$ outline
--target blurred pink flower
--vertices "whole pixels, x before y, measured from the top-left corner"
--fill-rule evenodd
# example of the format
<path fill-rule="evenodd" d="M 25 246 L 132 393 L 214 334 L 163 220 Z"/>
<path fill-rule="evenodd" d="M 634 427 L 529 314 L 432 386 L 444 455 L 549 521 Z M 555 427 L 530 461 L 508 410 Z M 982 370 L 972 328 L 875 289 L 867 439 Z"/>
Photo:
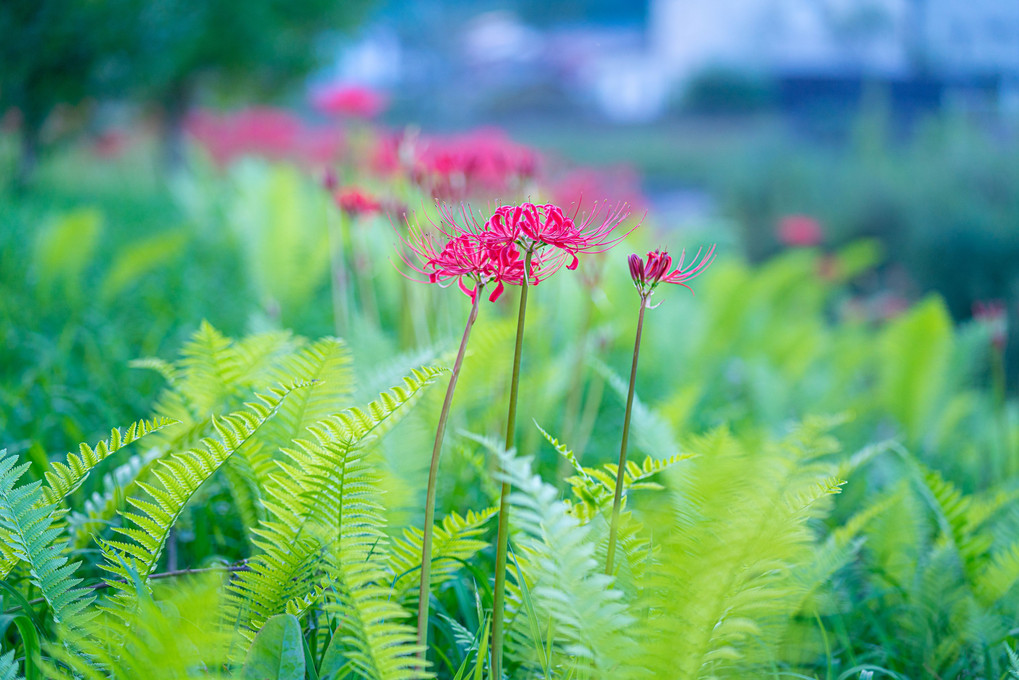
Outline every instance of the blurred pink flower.
<path fill-rule="evenodd" d="M 333 84 L 316 90 L 311 97 L 313 106 L 320 112 L 331 115 L 339 115 L 357 118 L 374 118 L 384 111 L 388 103 L 387 97 L 381 93 L 365 86 L 350 84 Z"/>
<path fill-rule="evenodd" d="M 809 247 L 818 245 L 822 242 L 823 234 L 820 224 L 815 218 L 805 215 L 787 215 L 779 221 L 777 235 L 781 242 L 787 246 L 794 247 Z"/>
<path fill-rule="evenodd" d="M 611 196 L 626 203 L 635 211 L 640 211 L 646 204 L 646 200 L 641 190 L 638 173 L 630 166 L 617 166 L 606 168 L 582 168 L 574 169 L 558 177 L 551 183 L 551 193 L 556 204 L 567 206 L 579 205 L 596 197 Z"/>
<path fill-rule="evenodd" d="M 1002 351 L 1006 345 L 1008 328 L 1006 305 L 1001 300 L 991 300 L 989 301 L 977 301 L 973 303 L 972 313 L 974 319 L 988 330 L 992 344 L 998 351 Z"/>
<path fill-rule="evenodd" d="M 344 212 L 354 217 L 373 214 L 379 212 L 382 206 L 378 200 L 357 187 L 347 187 L 336 192 L 334 197 L 339 208 Z"/>
<path fill-rule="evenodd" d="M 287 111 L 265 107 L 257 107 L 224 114 L 201 111 L 192 114 L 185 123 L 186 131 L 207 150 L 217 165 L 224 166 L 241 156 L 250 155 L 261 156 L 276 160 L 287 159 L 316 164 L 321 164 L 335 158 L 342 148 L 342 139 L 336 130 L 308 127 L 298 118 Z"/>
<path fill-rule="evenodd" d="M 396 148 L 398 162 L 410 167 L 411 179 L 436 199 L 457 200 L 466 197 L 490 197 L 520 190 L 526 182 L 537 175 L 540 158 L 538 153 L 529 147 L 515 143 L 499 130 L 488 128 L 460 135 L 421 138 Z"/>
<path fill-rule="evenodd" d="M 128 144 L 128 137 L 126 133 L 120 130 L 106 130 L 94 138 L 92 145 L 92 150 L 95 155 L 101 158 L 108 159 L 116 158 L 122 155 Z"/>

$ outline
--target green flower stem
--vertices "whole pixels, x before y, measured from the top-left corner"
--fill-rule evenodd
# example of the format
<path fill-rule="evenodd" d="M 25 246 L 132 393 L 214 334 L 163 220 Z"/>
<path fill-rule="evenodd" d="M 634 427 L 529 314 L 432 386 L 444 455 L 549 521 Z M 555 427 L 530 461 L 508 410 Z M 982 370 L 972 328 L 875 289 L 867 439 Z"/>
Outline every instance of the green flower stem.
<path fill-rule="evenodd" d="M 497 680 L 502 679 L 502 665 L 505 583 L 507 562 L 509 505 L 510 484 L 504 480 L 501 489 L 497 542 L 496 566 L 493 604 L 491 677 Z M 528 287 L 527 276 L 530 271 L 532 253 L 529 249 L 525 254 L 523 283 L 521 290 L 510 391 L 505 445 L 507 452 L 514 447 L 516 414 L 523 336 L 525 324 Z"/>
<path fill-rule="evenodd" d="M 998 425 L 1001 441 L 1003 467 L 1005 476 L 1012 476 L 1016 473 L 1017 465 L 1012 455 L 1010 443 L 1010 431 L 1008 420 L 1005 365 L 1003 349 L 994 344 L 991 348 L 992 387 L 997 413 Z"/>
<path fill-rule="evenodd" d="M 477 318 L 482 291 L 480 284 L 477 289 L 456 358 L 441 410 L 432 453 L 426 496 L 425 516 L 422 546 L 422 561 L 420 581 L 417 634 L 417 644 L 422 647 L 418 655 L 423 659 L 427 650 L 428 621 L 430 601 L 430 583 L 431 555 L 436 497 L 438 464 L 450 407 L 464 358 L 471 330 Z"/>
<path fill-rule="evenodd" d="M 620 453 L 617 472 L 606 562 L 606 574 L 613 574 L 613 565 L 624 481 L 628 439 L 635 388 L 635 384 L 644 316 L 647 305 L 647 299 L 642 295 L 637 327 L 624 420 Z"/>
<path fill-rule="evenodd" d="M 327 216 L 327 228 L 330 245 L 331 289 L 333 308 L 334 329 L 337 337 L 346 337 L 349 316 L 347 271 L 344 262 L 344 223 L 345 217 L 340 211 L 338 220 L 331 215 L 335 211 L 330 210 Z"/>

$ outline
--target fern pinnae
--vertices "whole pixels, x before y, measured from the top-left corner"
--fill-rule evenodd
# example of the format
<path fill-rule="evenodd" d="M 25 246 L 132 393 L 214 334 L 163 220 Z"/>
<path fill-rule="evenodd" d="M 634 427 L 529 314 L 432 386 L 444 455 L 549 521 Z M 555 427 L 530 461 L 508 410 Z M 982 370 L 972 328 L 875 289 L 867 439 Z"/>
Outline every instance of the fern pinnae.
<path fill-rule="evenodd" d="M 14 655 L 15 653 L 13 649 L 1 655 L 0 656 L 0 680 L 21 680 L 18 674 L 18 665 Z"/>
<path fill-rule="evenodd" d="M 628 632 L 634 620 L 622 600 L 622 593 L 614 587 L 612 577 L 603 574 L 595 557 L 596 544 L 591 538 L 591 526 L 583 524 L 569 512 L 556 490 L 531 472 L 529 461 L 516 458 L 488 440 L 477 438 L 502 458 L 502 467 L 515 489 L 510 498 L 515 507 L 514 517 L 521 534 L 516 541 L 521 550 L 516 559 L 525 566 L 524 577 L 535 580 L 531 592 L 542 618 L 548 617 L 553 623 L 559 653 L 564 654 L 584 672 L 596 676 L 626 677 L 635 671 L 634 644 Z"/>
<path fill-rule="evenodd" d="M 437 587 L 452 577 L 459 566 L 488 545 L 487 541 L 479 540 L 485 525 L 498 509 L 491 507 L 480 512 L 470 511 L 462 516 L 454 512 L 449 513 L 435 526 L 432 551 L 433 570 L 431 580 L 432 586 Z M 388 567 L 394 591 L 394 598 L 401 602 L 413 594 L 415 580 L 406 576 L 421 568 L 423 532 L 415 526 L 404 529 L 403 535 L 392 542 Z M 413 603 L 405 602 L 409 607 Z"/>
<path fill-rule="evenodd" d="M 141 420 L 131 424 L 122 435 L 120 429 L 114 428 L 108 439 L 101 441 L 93 447 L 85 443 L 80 445 L 78 454 L 67 453 L 66 464 L 54 460 L 44 474 L 46 485 L 41 488 L 41 494 L 35 506 L 51 505 L 55 506 L 81 486 L 92 470 L 111 455 L 126 446 L 151 433 L 178 422 L 168 418 L 156 418 L 149 421 Z M 0 578 L 6 578 L 18 561 L 9 546 L 10 539 L 4 529 L 0 526 Z M 55 507 L 55 519 L 59 519 L 63 512 Z"/>
<path fill-rule="evenodd" d="M 17 466 L 15 456 L 6 456 L 6 449 L 0 452 L 0 524 L 8 533 L 9 546 L 14 556 L 27 563 L 32 580 L 52 609 L 55 622 L 71 630 L 79 629 L 91 617 L 85 608 L 93 601 L 88 589 L 77 587 L 81 580 L 72 576 L 80 562 L 69 562 L 61 547 L 54 544 L 62 531 L 54 526 L 54 507 L 42 503 L 41 482 L 37 481 L 21 486 L 15 486 L 28 468 L 29 462 Z"/>
<path fill-rule="evenodd" d="M 303 611 L 318 594 L 315 580 L 309 572 L 308 563 L 314 553 L 333 542 L 340 541 L 348 552 L 357 549 L 366 555 L 382 531 L 372 528 L 381 524 L 381 509 L 378 503 L 378 473 L 366 459 L 366 446 L 372 437 L 377 437 L 395 425 L 445 369 L 426 367 L 414 371 L 404 379 L 404 384 L 382 394 L 364 409 L 354 408 L 328 417 L 308 428 L 313 436 L 312 440 L 297 439 L 292 447 L 283 450 L 289 460 L 277 462 L 279 468 L 268 485 L 265 504 L 267 517 L 254 532 L 256 545 L 262 552 L 249 562 L 250 570 L 241 573 L 229 584 L 228 619 L 240 618 L 242 629 L 257 630 L 270 616 L 286 611 L 297 613 Z"/>
<path fill-rule="evenodd" d="M 112 430 L 109 439 L 100 442 L 93 448 L 84 443 L 80 445 L 80 454 L 69 453 L 65 464 L 55 460 L 45 474 L 47 485 L 43 491 L 46 503 L 55 503 L 73 493 L 85 480 L 91 470 L 113 453 L 147 435 L 178 423 L 179 421 L 163 417 L 158 417 L 148 421 L 140 420 L 131 424 L 123 434 L 116 428 Z"/>
<path fill-rule="evenodd" d="M 112 540 L 104 542 L 105 563 L 101 566 L 113 576 L 108 582 L 112 588 L 130 593 L 133 574 L 125 568 L 124 562 L 145 581 L 155 568 L 170 530 L 189 500 L 204 482 L 223 465 L 230 456 L 255 434 L 258 430 L 278 409 L 282 401 L 295 390 L 305 388 L 307 383 L 299 383 L 288 387 L 271 389 L 270 396 L 258 395 L 262 403 L 250 402 L 245 409 L 215 420 L 214 425 L 221 439 L 207 438 L 202 441 L 202 446 L 160 461 L 160 466 L 152 474 L 160 483 L 159 487 L 139 482 L 139 486 L 148 492 L 153 501 L 132 498 L 127 499 L 136 510 L 123 512 L 125 525 L 114 530 L 128 541 Z"/>

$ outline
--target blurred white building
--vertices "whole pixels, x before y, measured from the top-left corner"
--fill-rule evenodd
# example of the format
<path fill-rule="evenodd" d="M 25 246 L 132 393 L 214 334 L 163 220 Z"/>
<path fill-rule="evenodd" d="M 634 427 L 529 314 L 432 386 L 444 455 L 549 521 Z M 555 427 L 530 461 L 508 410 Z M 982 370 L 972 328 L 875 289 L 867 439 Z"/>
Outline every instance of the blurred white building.
<path fill-rule="evenodd" d="M 708 66 L 724 66 L 778 73 L 909 75 L 922 68 L 960 76 L 977 75 L 1019 76 L 1019 0 L 783 0 L 650 0 L 648 33 L 651 50 L 676 80 L 683 81 Z"/>

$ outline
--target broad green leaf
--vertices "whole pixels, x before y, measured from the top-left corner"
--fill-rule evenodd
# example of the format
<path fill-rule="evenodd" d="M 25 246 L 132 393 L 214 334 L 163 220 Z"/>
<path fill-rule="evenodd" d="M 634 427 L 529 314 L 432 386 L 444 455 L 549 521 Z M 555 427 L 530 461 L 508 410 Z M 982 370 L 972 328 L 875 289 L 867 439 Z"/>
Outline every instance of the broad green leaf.
<path fill-rule="evenodd" d="M 256 636 L 246 658 L 241 677 L 245 680 L 305 680 L 305 659 L 300 624 L 295 616 L 288 614 L 282 614 L 270 618 Z"/>

